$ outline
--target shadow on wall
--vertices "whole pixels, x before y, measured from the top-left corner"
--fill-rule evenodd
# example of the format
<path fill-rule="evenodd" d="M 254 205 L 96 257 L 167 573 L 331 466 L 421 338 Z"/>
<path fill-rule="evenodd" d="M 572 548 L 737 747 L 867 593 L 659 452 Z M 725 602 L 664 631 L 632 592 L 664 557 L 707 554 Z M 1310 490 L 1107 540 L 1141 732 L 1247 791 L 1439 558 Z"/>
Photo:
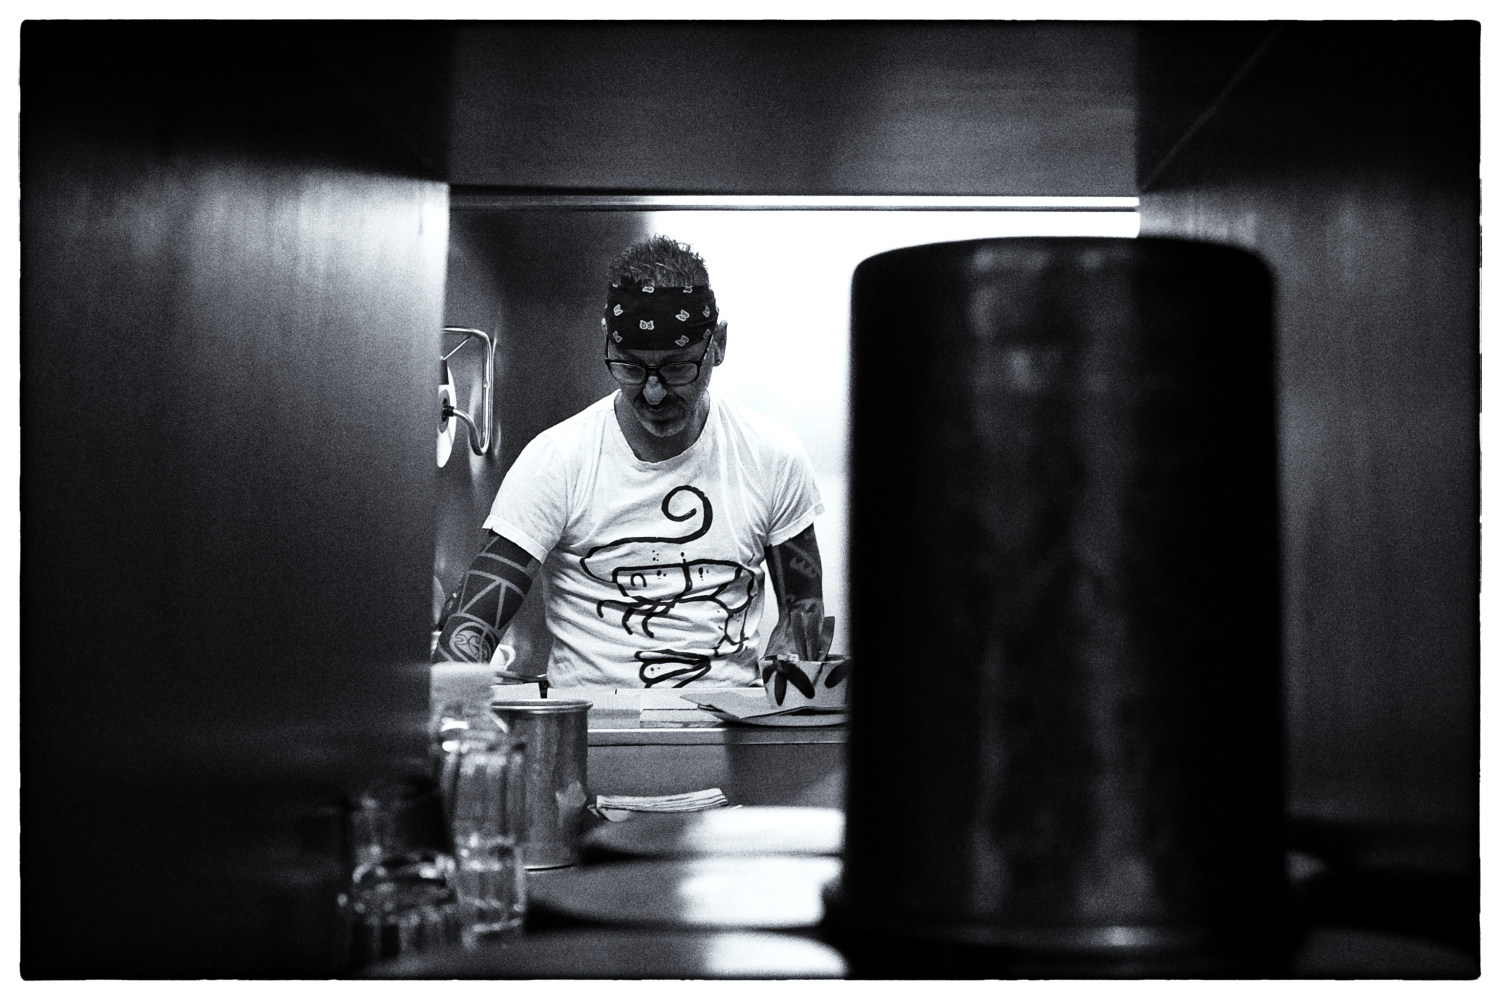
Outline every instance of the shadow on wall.
<path fill-rule="evenodd" d="M 520 451 L 535 435 L 616 389 L 603 366 L 598 323 L 607 265 L 618 250 L 645 234 L 640 216 L 618 212 L 455 211 L 451 214 L 444 323 L 481 328 L 497 338 L 495 406 L 498 439 L 490 457 L 472 455 L 462 427 L 451 458 L 437 473 L 436 551 L 433 573 L 445 593 L 455 591 L 484 536 L 482 526 L 504 475 Z M 511 626 L 506 640 L 517 649 L 516 670 L 534 673 L 544 670 L 551 641 L 542 616 L 542 602 L 533 595 Z M 480 353 L 475 345 L 459 351 L 450 361 L 463 409 L 477 409 Z"/>

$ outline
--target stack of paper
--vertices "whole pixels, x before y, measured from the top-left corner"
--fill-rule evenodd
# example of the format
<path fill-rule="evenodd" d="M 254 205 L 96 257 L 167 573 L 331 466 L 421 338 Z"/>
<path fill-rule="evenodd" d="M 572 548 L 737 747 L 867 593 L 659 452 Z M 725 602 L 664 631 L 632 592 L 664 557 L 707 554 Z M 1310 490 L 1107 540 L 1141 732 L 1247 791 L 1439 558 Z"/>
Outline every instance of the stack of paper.
<path fill-rule="evenodd" d="M 718 715 L 703 709 L 682 705 L 675 708 L 643 708 L 638 715 L 641 728 L 700 728 L 721 726 L 724 720 Z"/>
<path fill-rule="evenodd" d="M 671 813 L 692 812 L 728 806 L 727 798 L 719 787 L 701 791 L 657 796 L 597 795 L 596 809 L 608 819 L 624 818 L 622 814 L 636 812 L 667 812 Z"/>

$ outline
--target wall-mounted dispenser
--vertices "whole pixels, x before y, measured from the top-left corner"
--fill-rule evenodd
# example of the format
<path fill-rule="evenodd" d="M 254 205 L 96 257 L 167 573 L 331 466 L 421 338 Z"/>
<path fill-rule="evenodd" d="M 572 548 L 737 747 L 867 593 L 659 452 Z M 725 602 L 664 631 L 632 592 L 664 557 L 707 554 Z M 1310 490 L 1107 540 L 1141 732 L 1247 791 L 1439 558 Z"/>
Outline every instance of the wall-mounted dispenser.
<path fill-rule="evenodd" d="M 470 446 L 473 453 L 480 456 L 489 455 L 499 436 L 493 417 L 493 385 L 495 342 L 488 334 L 480 329 L 444 326 L 443 334 L 460 336 L 464 338 L 454 349 L 440 358 L 440 387 L 441 413 L 437 439 L 437 466 L 443 467 L 451 454 L 456 435 L 457 426 L 452 418 L 456 418 L 467 426 Z M 481 384 L 481 399 L 478 420 L 456 406 L 458 399 L 456 387 L 448 361 L 474 338 L 483 342 L 484 354 L 480 376 Z"/>

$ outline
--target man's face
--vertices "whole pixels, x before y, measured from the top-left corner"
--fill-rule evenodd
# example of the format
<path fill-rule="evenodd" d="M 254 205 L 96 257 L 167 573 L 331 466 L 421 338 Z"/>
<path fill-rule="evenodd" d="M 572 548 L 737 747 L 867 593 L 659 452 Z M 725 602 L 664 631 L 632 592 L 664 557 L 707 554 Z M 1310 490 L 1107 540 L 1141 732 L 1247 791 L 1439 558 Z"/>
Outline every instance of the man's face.
<path fill-rule="evenodd" d="M 608 358 L 656 368 L 681 362 L 701 362 L 697 379 L 685 385 L 664 385 L 658 374 L 652 373 L 644 385 L 620 385 L 621 392 L 632 413 L 647 432 L 656 437 L 667 438 L 685 432 L 705 402 L 712 371 L 719 357 L 717 335 L 705 345 L 701 342 L 682 349 L 666 350 L 623 350 L 611 343 L 607 344 L 606 354 Z"/>

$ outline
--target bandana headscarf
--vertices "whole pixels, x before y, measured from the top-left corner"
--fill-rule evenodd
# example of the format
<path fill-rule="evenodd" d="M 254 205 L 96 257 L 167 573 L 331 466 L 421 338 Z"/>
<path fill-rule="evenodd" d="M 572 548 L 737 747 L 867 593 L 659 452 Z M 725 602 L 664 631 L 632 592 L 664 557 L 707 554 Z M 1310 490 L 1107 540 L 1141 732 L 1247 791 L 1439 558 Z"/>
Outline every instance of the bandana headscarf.
<path fill-rule="evenodd" d="M 705 340 L 712 335 L 717 325 L 717 309 L 714 294 L 708 285 L 671 286 L 637 282 L 629 277 L 610 282 L 602 324 L 609 339 L 624 349 L 643 350 L 674 350 Z"/>

